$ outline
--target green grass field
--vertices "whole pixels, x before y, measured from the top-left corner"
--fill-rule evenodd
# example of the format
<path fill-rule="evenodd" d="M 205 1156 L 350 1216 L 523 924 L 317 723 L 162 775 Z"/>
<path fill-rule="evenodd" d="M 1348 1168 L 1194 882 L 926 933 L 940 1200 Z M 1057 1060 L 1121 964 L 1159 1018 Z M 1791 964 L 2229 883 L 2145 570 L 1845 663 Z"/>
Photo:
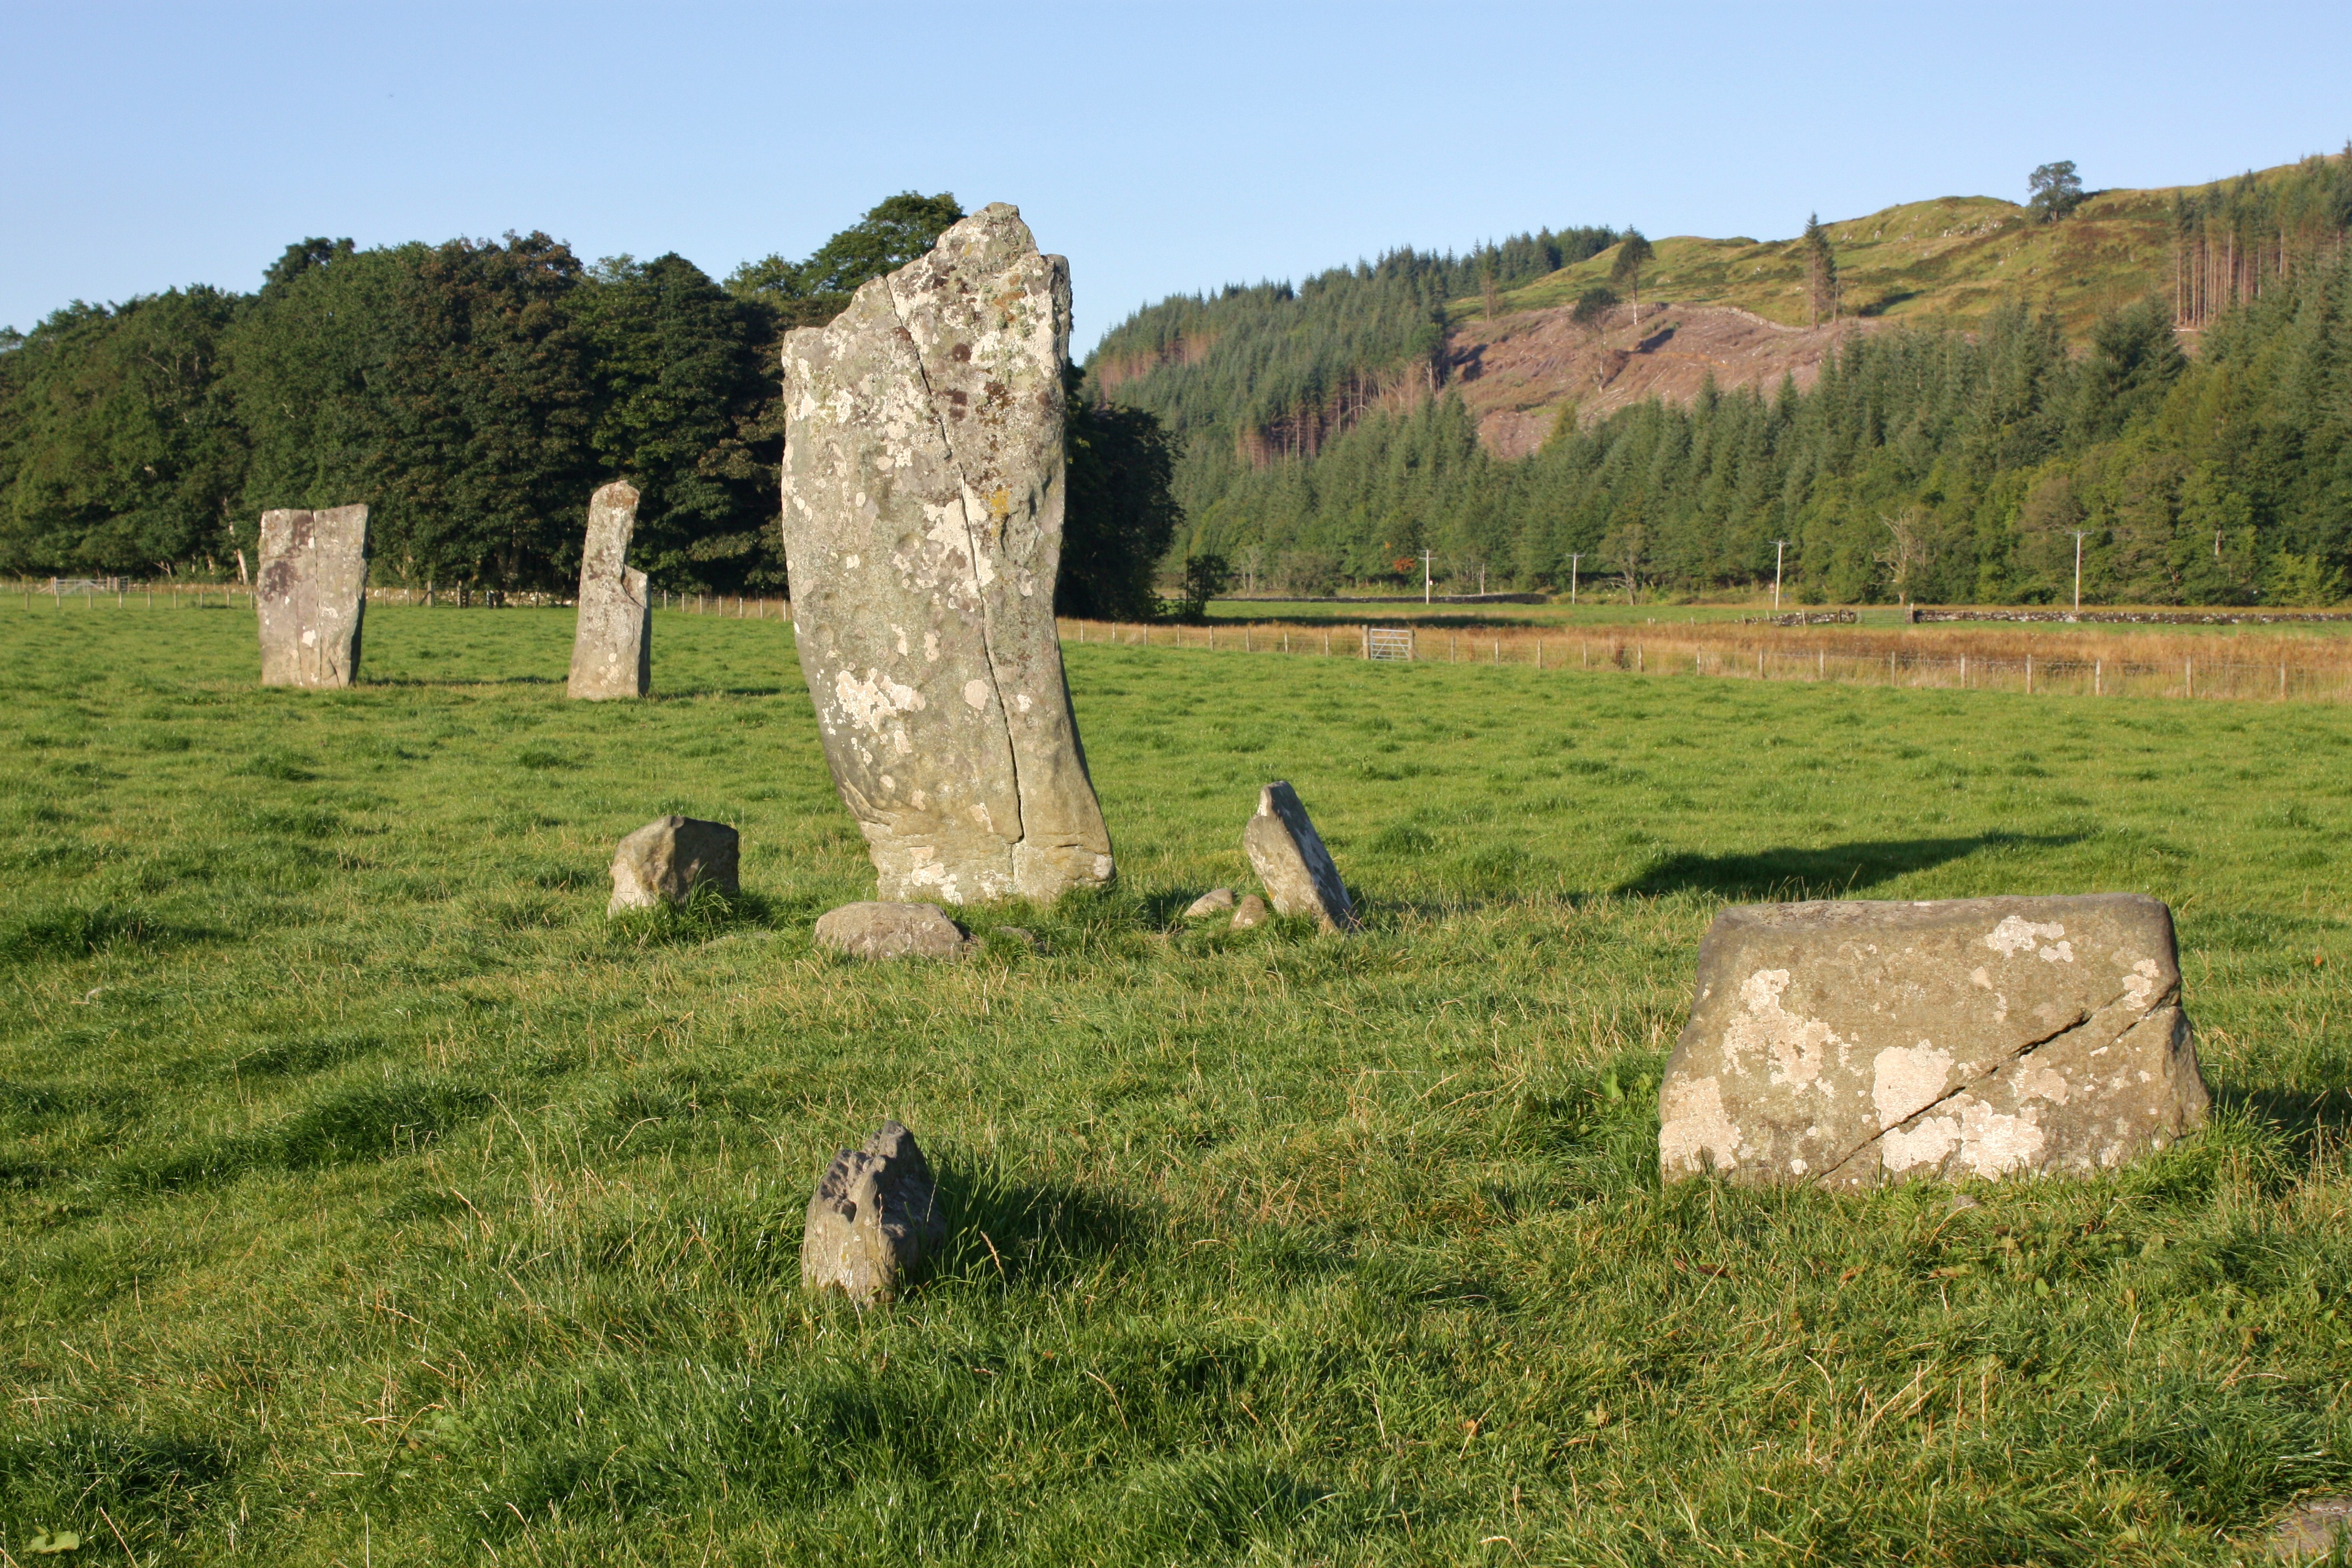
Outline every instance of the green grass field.
<path fill-rule="evenodd" d="M 1070 679 L 1123 869 L 1115 895 L 971 917 L 1031 928 L 959 966 L 856 967 L 812 952 L 813 917 L 872 888 L 860 841 L 831 791 L 782 626 L 662 615 L 650 703 L 567 704 L 568 612 L 372 611 L 363 688 L 331 694 L 258 690 L 250 618 L 232 611 L 0 611 L 4 1024 L 0 1024 L 0 1564 L 30 1563 L 41 1531 L 78 1531 L 80 1560 L 175 1563 L 2128 1563 L 2240 1561 L 2291 1499 L 2352 1489 L 2352 1061 L 2344 835 L 2352 812 L 2352 713 L 2336 706 L 2067 700 L 1073 647 Z M 1654 1089 L 1704 928 L 1723 903 L 1803 893 L 1880 898 L 2145 889 L 2179 911 L 2186 997 L 2222 1111 L 2211 1131 L 2112 1179 L 1842 1197 L 1656 1181 Z M 798 1293 L 800 1214 L 826 1159 L 891 1114 L 913 1126 L 940 1172 L 955 1237 L 938 1278 L 871 1316 Z M 1360 939 L 1176 930 L 1185 900 L 1246 875 L 1239 829 L 1268 777 L 1296 782 L 1368 913 Z M 740 903 L 608 925 L 604 866 L 620 835 L 668 810 L 733 821 L 746 844 Z"/>

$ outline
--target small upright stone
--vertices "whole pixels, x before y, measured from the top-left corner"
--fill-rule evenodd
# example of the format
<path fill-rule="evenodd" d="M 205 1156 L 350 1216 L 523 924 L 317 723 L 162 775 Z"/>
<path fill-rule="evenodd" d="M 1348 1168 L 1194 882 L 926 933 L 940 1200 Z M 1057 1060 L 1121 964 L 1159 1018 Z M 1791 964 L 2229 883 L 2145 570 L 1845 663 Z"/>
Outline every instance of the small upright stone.
<path fill-rule="evenodd" d="M 730 898 L 739 894 L 739 832 L 729 825 L 668 815 L 628 835 L 618 845 L 612 868 L 614 889 L 607 915 L 663 904 L 682 905 L 696 887 L 709 884 Z"/>
<path fill-rule="evenodd" d="M 651 601 L 646 574 L 625 564 L 639 499 L 637 490 L 624 481 L 614 481 L 594 491 L 589 510 L 577 601 L 575 641 L 566 694 L 572 699 L 597 700 L 646 696 L 650 691 Z"/>
<path fill-rule="evenodd" d="M 1264 787 L 1257 813 L 1250 819 L 1244 836 L 1244 847 L 1276 911 L 1284 915 L 1313 914 L 1326 931 L 1345 932 L 1359 929 L 1351 900 L 1318 832 L 1291 784 L 1278 780 Z"/>
<path fill-rule="evenodd" d="M 257 599 L 263 685 L 321 689 L 348 687 L 358 676 L 368 562 L 368 507 L 356 505 L 321 510 L 272 510 L 261 514 Z"/>
<path fill-rule="evenodd" d="M 1220 887 L 1212 889 L 1196 900 L 1185 910 L 1183 918 L 1192 921 L 1206 918 L 1234 909 L 1236 901 L 1234 892 L 1229 888 Z"/>
<path fill-rule="evenodd" d="M 1906 902 L 1827 901 L 1731 908 L 1719 914 L 1700 947 L 1694 1006 L 1660 1085 L 1660 1167 L 1668 1181 L 1713 1170 L 1737 1182 L 1864 1190 L 1902 1179 L 2077 1174 L 2108 1170 L 2203 1124 L 2210 1103 L 2179 999 L 2180 976 L 2170 910 L 2147 896 L 2116 894 Z"/>
<path fill-rule="evenodd" d="M 813 935 L 815 944 L 858 959 L 876 961 L 907 958 L 952 960 L 964 957 L 974 943 L 969 932 L 934 904 L 861 901 L 831 910 L 816 921 Z"/>
<path fill-rule="evenodd" d="M 938 1205 L 934 1177 L 911 1132 L 896 1121 L 886 1121 L 859 1150 L 842 1150 L 822 1177 L 807 1208 L 802 1255 L 803 1287 L 813 1291 L 839 1290 L 860 1309 L 890 1302 L 919 1276 L 924 1265 L 946 1244 L 947 1227 Z"/>
<path fill-rule="evenodd" d="M 1234 931 L 1244 931 L 1258 928 L 1269 922 L 1272 915 L 1265 902 L 1259 895 L 1253 893 L 1244 896 L 1240 901 L 1228 928 Z"/>

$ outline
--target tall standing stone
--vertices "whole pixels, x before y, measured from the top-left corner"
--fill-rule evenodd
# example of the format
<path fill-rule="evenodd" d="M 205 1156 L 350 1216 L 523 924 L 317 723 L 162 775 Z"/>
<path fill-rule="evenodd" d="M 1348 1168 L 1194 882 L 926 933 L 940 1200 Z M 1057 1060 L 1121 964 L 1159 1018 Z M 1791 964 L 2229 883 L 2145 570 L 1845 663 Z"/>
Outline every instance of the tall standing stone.
<path fill-rule="evenodd" d="M 1053 611 L 1064 515 L 1064 379 L 1071 313 L 1066 261 L 1040 254 L 1015 207 L 995 203 L 950 227 L 929 255 L 861 288 L 830 327 L 791 332 L 783 351 L 786 420 L 782 513 L 799 653 L 837 790 L 866 835 L 884 900 L 958 903 L 1016 895 L 1044 900 L 1113 878 L 1112 850 L 1071 712 Z"/>
<path fill-rule="evenodd" d="M 567 690 L 570 698 L 593 700 L 646 696 L 650 691 L 651 606 L 646 574 L 625 564 L 639 499 L 637 490 L 625 481 L 613 481 L 594 491 L 589 510 L 577 603 L 577 626 Z"/>
<path fill-rule="evenodd" d="M 342 689 L 356 679 L 360 660 L 368 558 L 367 506 L 354 505 L 320 510 L 273 510 L 263 512 L 260 524 L 260 568 L 257 582 L 257 617 L 264 685 Z"/>
<path fill-rule="evenodd" d="M 1824 901 L 1726 909 L 1700 946 L 1694 1007 L 1661 1083 L 1660 1165 L 1668 1181 L 1712 1169 L 1741 1183 L 1812 1184 L 1853 1191 L 1900 1179 L 2089 1173 L 2111 1168 L 2203 1124 L 2210 1101 L 2179 1002 L 2180 977 L 2170 910 L 2150 897 L 2119 894 L 1905 902 Z"/>

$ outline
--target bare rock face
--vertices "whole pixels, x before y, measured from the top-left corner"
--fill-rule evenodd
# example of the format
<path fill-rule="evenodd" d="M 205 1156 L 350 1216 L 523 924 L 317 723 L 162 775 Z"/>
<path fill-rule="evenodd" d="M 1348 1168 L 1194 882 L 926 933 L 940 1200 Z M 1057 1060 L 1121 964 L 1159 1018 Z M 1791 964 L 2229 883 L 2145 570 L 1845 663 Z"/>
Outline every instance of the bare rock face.
<path fill-rule="evenodd" d="M 906 958 L 952 960 L 964 957 L 975 943 L 968 932 L 935 904 L 864 901 L 838 907 L 820 917 L 812 933 L 814 943 L 861 960 L 876 961 Z"/>
<path fill-rule="evenodd" d="M 929 255 L 861 288 L 834 324 L 791 332 L 783 352 L 786 421 L 782 511 L 798 648 L 836 787 L 866 837 L 884 898 L 961 903 L 1018 895 L 1047 901 L 1069 888 L 1108 883 L 1114 859 L 1070 709 L 1052 611 L 1064 517 L 1064 389 L 1071 303 L 1066 261 L 1040 255 L 1016 208 L 997 203 L 952 226 Z"/>
<path fill-rule="evenodd" d="M 1318 834 L 1293 787 L 1279 780 L 1264 787 L 1257 812 L 1245 826 L 1244 847 L 1276 912 L 1286 915 L 1313 914 L 1326 931 L 1348 932 L 1359 928 L 1352 902 Z"/>
<path fill-rule="evenodd" d="M 1713 1168 L 1742 1182 L 1866 1189 L 1897 1178 L 2086 1173 L 2113 1167 L 2203 1124 L 2209 1100 L 2179 1000 L 2180 980 L 2169 909 L 2142 895 L 2104 895 L 1907 902 L 1825 901 L 1726 909 L 1703 941 L 1691 1020 L 1680 1037 L 1660 1090 L 1662 1171 L 1669 1180 Z"/>
<path fill-rule="evenodd" d="M 670 815 L 650 823 L 619 841 L 612 868 L 614 889 L 607 910 L 608 916 L 662 903 L 684 904 L 695 888 L 708 883 L 730 898 L 740 893 L 739 872 L 740 835 L 730 825 Z"/>
<path fill-rule="evenodd" d="M 569 698 L 591 700 L 639 697 L 650 694 L 651 600 L 646 574 L 625 564 L 640 496 L 626 482 L 614 481 L 595 490 L 590 504 L 577 601 L 577 626 L 567 689 Z"/>
<path fill-rule="evenodd" d="M 840 1290 L 860 1308 L 890 1302 L 919 1276 L 924 1264 L 944 1247 L 948 1232 L 938 1205 L 932 1173 L 910 1131 L 893 1120 L 883 1124 L 858 1151 L 842 1150 L 821 1179 L 807 1208 L 802 1256 L 803 1284 L 810 1291 Z"/>
<path fill-rule="evenodd" d="M 271 510 L 261 514 L 257 593 L 263 685 L 343 689 L 356 679 L 360 659 L 368 563 L 367 506 L 356 505 L 320 510 Z"/>

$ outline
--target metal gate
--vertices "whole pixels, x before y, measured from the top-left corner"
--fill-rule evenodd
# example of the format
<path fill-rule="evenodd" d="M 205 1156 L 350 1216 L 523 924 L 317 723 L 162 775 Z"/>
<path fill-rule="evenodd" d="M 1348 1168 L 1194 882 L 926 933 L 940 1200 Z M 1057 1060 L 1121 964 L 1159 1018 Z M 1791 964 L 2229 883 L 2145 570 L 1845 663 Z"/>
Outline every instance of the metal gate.
<path fill-rule="evenodd" d="M 1365 631 L 1365 656 L 1366 659 L 1412 661 L 1414 657 L 1414 632 L 1412 628 L 1366 626 Z"/>

